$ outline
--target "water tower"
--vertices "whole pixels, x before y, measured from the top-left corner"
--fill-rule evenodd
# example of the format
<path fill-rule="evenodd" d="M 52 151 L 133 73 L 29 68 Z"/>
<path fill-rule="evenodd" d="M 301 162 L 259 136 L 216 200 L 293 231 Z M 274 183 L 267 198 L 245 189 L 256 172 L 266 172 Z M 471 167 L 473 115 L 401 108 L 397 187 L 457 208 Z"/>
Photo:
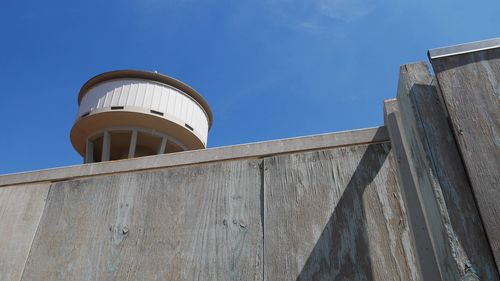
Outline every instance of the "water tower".
<path fill-rule="evenodd" d="M 212 114 L 208 104 L 202 96 L 189 86 L 173 78 L 158 73 L 134 70 L 119 70 L 104 73 L 93 77 L 82 86 L 78 96 L 78 113 L 70 134 L 71 141 L 75 149 L 84 159 L 85 163 L 124 159 L 143 156 L 207 148 L 207 135 L 212 123 Z"/>

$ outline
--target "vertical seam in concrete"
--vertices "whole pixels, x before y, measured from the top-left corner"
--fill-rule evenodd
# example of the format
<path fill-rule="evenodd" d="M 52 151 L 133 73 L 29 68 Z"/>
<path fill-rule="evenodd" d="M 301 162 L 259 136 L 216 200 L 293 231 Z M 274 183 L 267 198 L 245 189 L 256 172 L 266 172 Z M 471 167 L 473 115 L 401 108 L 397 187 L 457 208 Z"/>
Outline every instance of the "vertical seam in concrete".
<path fill-rule="evenodd" d="M 35 232 L 32 238 L 30 245 L 30 249 L 28 254 L 24 262 L 24 264 L 21 276 L 20 277 L 19 281 L 23 280 L 28 260 L 30 258 L 33 247 L 33 243 L 35 239 L 36 238 L 40 228 L 40 224 L 42 219 L 43 218 L 47 208 L 47 206 L 49 195 L 52 189 L 53 184 L 51 182 L 50 185 L 45 196 L 45 204 L 42 213 L 39 218 L 36 231 Z"/>
<path fill-rule="evenodd" d="M 263 158 L 262 160 L 261 158 L 261 163 L 259 164 L 261 173 L 261 177 L 260 200 L 261 215 L 262 233 L 262 248 L 261 252 L 262 258 L 262 281 L 266 280 L 265 279 L 265 158 Z"/>

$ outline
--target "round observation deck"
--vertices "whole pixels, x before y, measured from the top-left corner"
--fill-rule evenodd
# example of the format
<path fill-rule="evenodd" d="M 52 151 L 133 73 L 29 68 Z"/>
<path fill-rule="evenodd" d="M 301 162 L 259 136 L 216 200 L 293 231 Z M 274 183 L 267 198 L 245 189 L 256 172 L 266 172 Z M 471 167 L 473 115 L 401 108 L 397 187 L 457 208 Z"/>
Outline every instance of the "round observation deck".
<path fill-rule="evenodd" d="M 202 96 L 189 86 L 171 77 L 154 72 L 150 72 L 135 70 L 119 70 L 104 73 L 93 77 L 82 86 L 78 98 L 78 113 L 70 134 L 71 141 L 76 151 L 84 157 L 86 163 L 130 158 L 151 155 L 206 148 L 208 132 L 212 124 L 212 113 L 208 104 Z"/>

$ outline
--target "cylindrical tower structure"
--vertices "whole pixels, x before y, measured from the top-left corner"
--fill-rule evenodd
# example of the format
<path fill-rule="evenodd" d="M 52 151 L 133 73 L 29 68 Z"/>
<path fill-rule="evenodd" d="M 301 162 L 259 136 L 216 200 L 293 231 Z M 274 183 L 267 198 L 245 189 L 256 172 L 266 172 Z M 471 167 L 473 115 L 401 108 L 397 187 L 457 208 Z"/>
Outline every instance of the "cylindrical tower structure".
<path fill-rule="evenodd" d="M 97 162 L 130 158 L 142 156 L 206 148 L 208 132 L 212 124 L 212 113 L 208 104 L 200 94 L 189 86 L 171 77 L 157 73 L 134 70 L 119 70 L 101 74 L 92 78 L 83 85 L 78 96 L 78 113 L 70 134 L 71 141 L 75 149 L 84 159 L 85 163 Z"/>

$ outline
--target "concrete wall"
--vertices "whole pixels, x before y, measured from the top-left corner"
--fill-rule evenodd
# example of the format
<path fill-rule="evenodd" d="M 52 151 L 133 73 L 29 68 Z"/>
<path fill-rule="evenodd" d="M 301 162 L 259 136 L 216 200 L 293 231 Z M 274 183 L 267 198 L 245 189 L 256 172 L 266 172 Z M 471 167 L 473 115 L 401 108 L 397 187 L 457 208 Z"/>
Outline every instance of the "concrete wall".
<path fill-rule="evenodd" d="M 389 132 L 405 202 L 412 231 L 425 280 L 499 280 L 500 258 L 500 173 L 499 151 L 500 109 L 500 38 L 430 50 L 429 56 L 435 75 L 430 72 L 428 64 L 421 62 L 401 66 L 397 98 L 385 102 L 385 122 Z"/>
<path fill-rule="evenodd" d="M 0 200 L 6 204 L 0 213 L 1 232 L 0 269 L 2 280 L 329 280 L 389 280 L 396 277 L 406 280 L 422 280 L 402 200 L 390 144 L 385 127 L 363 130 L 208 150 L 189 152 L 113 162 L 93 164 L 0 177 Z M 148 162 L 149 168 L 143 169 L 142 162 Z M 7 226 L 16 226 L 7 231 Z"/>

